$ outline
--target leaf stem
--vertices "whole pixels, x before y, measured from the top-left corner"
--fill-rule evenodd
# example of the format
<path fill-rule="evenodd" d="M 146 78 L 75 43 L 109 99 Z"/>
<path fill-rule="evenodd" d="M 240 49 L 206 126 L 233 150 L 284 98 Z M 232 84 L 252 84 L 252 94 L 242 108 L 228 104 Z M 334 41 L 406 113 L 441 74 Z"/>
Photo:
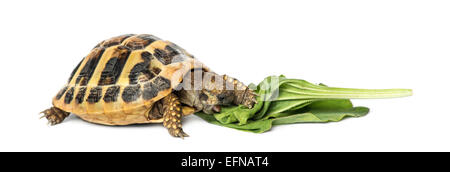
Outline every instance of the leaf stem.
<path fill-rule="evenodd" d="M 329 87 L 325 86 L 312 84 L 306 81 L 302 80 L 295 80 L 292 82 L 286 83 L 286 86 L 280 89 L 288 93 L 294 93 L 292 94 L 284 94 L 290 96 L 285 96 L 281 95 L 279 100 L 306 99 L 360 99 L 370 99 L 389 98 L 404 97 L 412 95 L 412 89 L 366 89 L 344 88 Z"/>

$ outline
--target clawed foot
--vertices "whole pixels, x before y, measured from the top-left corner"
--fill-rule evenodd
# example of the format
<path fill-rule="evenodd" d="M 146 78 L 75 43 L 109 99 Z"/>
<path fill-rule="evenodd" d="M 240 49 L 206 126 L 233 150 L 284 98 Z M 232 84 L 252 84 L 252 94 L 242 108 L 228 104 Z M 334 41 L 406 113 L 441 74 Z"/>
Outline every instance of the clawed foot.
<path fill-rule="evenodd" d="M 185 138 L 183 137 L 189 137 L 189 135 L 187 134 L 180 128 L 175 129 L 171 128 L 172 129 L 168 129 L 168 130 L 170 134 L 171 135 L 175 137 L 179 137 L 183 139 Z"/>
<path fill-rule="evenodd" d="M 244 98 L 243 105 L 251 109 L 252 109 L 257 102 L 258 102 L 256 98 L 257 98 L 257 94 L 253 92 L 254 91 L 249 89 L 246 93 Z"/>
<path fill-rule="evenodd" d="M 182 112 L 181 108 L 182 108 L 178 98 L 175 94 L 172 93 L 164 98 L 163 101 L 165 108 L 164 106 L 163 123 L 164 127 L 166 127 L 171 135 L 175 137 L 179 137 L 181 138 L 188 137 L 188 135 L 187 134 L 183 132 L 182 127 L 181 121 L 182 117 Z"/>
<path fill-rule="evenodd" d="M 181 114 L 179 113 L 169 113 L 169 114 L 164 116 L 164 120 L 163 124 L 168 130 L 169 134 L 175 137 L 179 137 L 182 138 L 190 136 L 184 132 L 182 128 L 181 121 Z"/>
<path fill-rule="evenodd" d="M 47 109 L 41 112 L 43 114 L 45 114 L 40 118 L 47 118 L 48 122 L 48 124 L 53 126 L 54 125 L 61 123 L 66 117 L 70 115 L 70 113 L 68 112 L 66 112 L 58 108 L 54 107 Z"/>

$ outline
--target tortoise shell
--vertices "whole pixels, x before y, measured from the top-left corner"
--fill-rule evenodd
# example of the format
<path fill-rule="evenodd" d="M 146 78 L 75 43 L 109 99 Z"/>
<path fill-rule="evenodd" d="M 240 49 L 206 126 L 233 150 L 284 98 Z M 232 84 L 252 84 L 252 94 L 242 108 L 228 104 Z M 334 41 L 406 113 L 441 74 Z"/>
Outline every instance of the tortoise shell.
<path fill-rule="evenodd" d="M 110 125 L 125 125 L 135 123 L 147 123 L 162 122 L 161 117 L 150 121 L 143 115 L 150 109 L 154 103 L 171 93 L 173 89 L 179 85 L 185 74 L 194 69 L 201 68 L 206 71 L 210 70 L 183 49 L 171 42 L 162 40 L 152 35 L 144 34 L 137 35 L 131 34 L 114 37 L 103 41 L 96 45 L 91 51 L 75 68 L 71 74 L 67 83 L 56 95 L 53 99 L 53 105 L 67 112 L 71 112 L 79 116 L 83 119 L 92 122 Z"/>

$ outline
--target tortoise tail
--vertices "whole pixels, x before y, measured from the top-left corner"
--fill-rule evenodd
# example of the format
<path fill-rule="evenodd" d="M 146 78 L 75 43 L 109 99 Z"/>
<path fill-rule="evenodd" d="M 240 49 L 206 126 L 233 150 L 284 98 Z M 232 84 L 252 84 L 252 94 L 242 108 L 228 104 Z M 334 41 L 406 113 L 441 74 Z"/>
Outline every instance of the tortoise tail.
<path fill-rule="evenodd" d="M 41 113 L 45 114 L 40 118 L 46 117 L 48 121 L 48 124 L 53 125 L 55 125 L 61 123 L 64 119 L 70 115 L 70 112 L 66 112 L 56 107 L 52 107 L 50 108 L 45 110 L 41 112 Z"/>

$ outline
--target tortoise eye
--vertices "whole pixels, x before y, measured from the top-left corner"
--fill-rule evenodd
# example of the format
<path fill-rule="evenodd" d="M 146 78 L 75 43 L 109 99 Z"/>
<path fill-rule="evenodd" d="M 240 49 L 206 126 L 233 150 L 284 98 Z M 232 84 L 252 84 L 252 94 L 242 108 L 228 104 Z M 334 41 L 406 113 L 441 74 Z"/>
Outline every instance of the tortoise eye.
<path fill-rule="evenodd" d="M 203 101 L 207 101 L 208 100 L 208 96 L 204 93 L 201 93 L 199 97 L 200 100 Z"/>
<path fill-rule="evenodd" d="M 218 101 L 223 102 L 223 100 L 224 100 L 226 96 L 223 94 L 219 94 L 217 97 Z"/>

